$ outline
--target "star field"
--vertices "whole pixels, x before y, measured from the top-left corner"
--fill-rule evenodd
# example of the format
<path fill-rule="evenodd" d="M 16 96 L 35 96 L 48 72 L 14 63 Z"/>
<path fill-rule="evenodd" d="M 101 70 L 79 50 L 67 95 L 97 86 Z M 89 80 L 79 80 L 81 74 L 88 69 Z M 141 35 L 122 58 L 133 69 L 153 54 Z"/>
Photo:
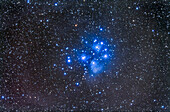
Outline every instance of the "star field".
<path fill-rule="evenodd" d="M 3 111 L 169 111 L 169 96 L 168 96 L 170 77 L 169 76 L 169 33 L 169 5 L 167 0 L 111 0 L 91 0 L 93 1 L 83 0 L 78 1 L 70 0 L 55 0 L 49 1 L 27 0 L 21 1 L 1 0 L 1 28 L 0 26 L 1 38 L 0 43 L 1 57 L 0 98 L 0 110 Z"/>

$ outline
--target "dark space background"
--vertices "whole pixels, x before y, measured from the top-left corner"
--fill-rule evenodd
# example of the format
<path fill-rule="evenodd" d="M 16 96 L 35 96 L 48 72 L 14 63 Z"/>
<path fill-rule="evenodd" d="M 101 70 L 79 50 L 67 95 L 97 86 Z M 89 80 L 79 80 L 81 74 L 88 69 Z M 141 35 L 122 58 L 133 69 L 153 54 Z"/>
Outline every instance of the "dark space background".
<path fill-rule="evenodd" d="M 1 64 L 0 91 L 0 111 L 13 110 L 21 110 L 42 111 L 46 110 L 71 111 L 169 111 L 169 94 L 168 94 L 170 82 L 169 65 L 169 21 L 169 0 L 82 0 L 78 1 L 74 0 L 54 0 L 50 1 L 34 0 L 21 1 L 5 0 L 0 1 L 1 6 L 0 15 L 1 22 L 0 33 L 1 37 L 0 44 L 1 57 L 0 58 Z M 101 62 L 93 68 L 90 63 L 96 58 L 102 59 L 102 53 L 92 56 L 91 51 L 96 52 L 93 48 L 92 42 L 96 37 L 98 41 L 103 41 L 108 49 L 108 59 Z M 83 50 L 88 54 L 89 60 L 86 65 L 82 62 L 81 57 Z M 67 62 L 70 56 L 71 62 Z M 99 66 L 103 69 L 98 70 Z M 94 72 L 97 68 L 98 72 Z M 91 76 L 93 74 L 96 76 Z"/>

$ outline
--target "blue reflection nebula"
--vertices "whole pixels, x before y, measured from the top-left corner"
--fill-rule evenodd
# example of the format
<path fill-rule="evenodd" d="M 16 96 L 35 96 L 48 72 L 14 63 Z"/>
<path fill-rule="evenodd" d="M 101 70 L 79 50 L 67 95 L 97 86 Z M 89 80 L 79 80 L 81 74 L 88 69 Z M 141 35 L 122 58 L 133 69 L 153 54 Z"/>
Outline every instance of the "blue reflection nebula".
<path fill-rule="evenodd" d="M 96 61 L 92 61 L 90 65 L 92 72 L 92 73 L 97 74 L 102 72 L 103 71 L 103 67 L 100 63 Z"/>

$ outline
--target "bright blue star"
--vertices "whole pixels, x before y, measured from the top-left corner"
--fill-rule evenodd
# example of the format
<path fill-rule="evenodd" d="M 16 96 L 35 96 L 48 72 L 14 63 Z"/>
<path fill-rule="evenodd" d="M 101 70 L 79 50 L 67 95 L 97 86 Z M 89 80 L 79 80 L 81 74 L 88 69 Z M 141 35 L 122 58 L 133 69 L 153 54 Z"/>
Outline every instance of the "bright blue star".
<path fill-rule="evenodd" d="M 103 28 L 100 28 L 100 31 L 103 31 Z"/>
<path fill-rule="evenodd" d="M 95 48 L 97 51 L 100 51 L 101 47 L 100 45 L 96 45 Z"/>
<path fill-rule="evenodd" d="M 1 96 L 2 99 L 6 98 L 4 97 L 6 96 Z"/>
<path fill-rule="evenodd" d="M 161 108 L 163 109 L 165 106 L 162 105 Z"/>
<path fill-rule="evenodd" d="M 84 60 L 86 59 L 86 56 L 82 56 L 81 59 Z"/>
<path fill-rule="evenodd" d="M 66 47 L 66 51 L 67 50 L 70 48 Z"/>
<path fill-rule="evenodd" d="M 79 83 L 77 81 L 76 85 L 79 86 Z"/>
<path fill-rule="evenodd" d="M 101 42 L 101 45 L 103 45 L 103 42 Z"/>
<path fill-rule="evenodd" d="M 69 63 L 72 61 L 70 59 L 66 61 Z"/>
<path fill-rule="evenodd" d="M 99 46 L 94 47 L 97 49 L 99 49 Z"/>
<path fill-rule="evenodd" d="M 67 73 L 64 73 L 64 75 L 67 75 Z"/>
<path fill-rule="evenodd" d="M 104 58 L 107 58 L 108 57 L 106 53 L 104 56 Z"/>
<path fill-rule="evenodd" d="M 97 42 L 96 38 L 94 41 L 95 42 Z"/>
<path fill-rule="evenodd" d="M 30 3 L 30 0 L 27 0 L 27 3 Z"/>
<path fill-rule="evenodd" d="M 59 4 L 57 3 L 53 4 L 56 6 Z"/>
<path fill-rule="evenodd" d="M 140 9 L 138 8 L 140 7 L 136 7 L 136 10 Z"/>
<path fill-rule="evenodd" d="M 70 63 L 71 61 L 70 56 L 67 57 L 67 62 Z"/>
<path fill-rule="evenodd" d="M 56 64 L 53 65 L 56 66 Z"/>
<path fill-rule="evenodd" d="M 93 66 L 95 63 L 93 60 L 92 62 Z"/>

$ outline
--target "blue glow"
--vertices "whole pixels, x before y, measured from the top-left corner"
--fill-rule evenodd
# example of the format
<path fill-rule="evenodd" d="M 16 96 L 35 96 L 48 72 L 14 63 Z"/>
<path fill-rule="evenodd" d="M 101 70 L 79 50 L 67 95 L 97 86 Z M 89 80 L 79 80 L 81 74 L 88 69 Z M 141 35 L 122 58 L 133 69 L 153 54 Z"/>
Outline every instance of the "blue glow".
<path fill-rule="evenodd" d="M 53 65 L 56 66 L 56 64 Z"/>
<path fill-rule="evenodd" d="M 79 83 L 76 83 L 77 86 L 79 86 Z"/>
<path fill-rule="evenodd" d="M 64 73 L 64 75 L 67 75 L 67 73 Z"/>
<path fill-rule="evenodd" d="M 100 44 L 96 44 L 98 45 L 93 46 L 93 49 L 99 51 L 100 51 L 100 50 L 102 46 Z"/>
<path fill-rule="evenodd" d="M 161 108 L 163 109 L 165 106 L 162 105 Z"/>
<path fill-rule="evenodd" d="M 94 74 L 99 73 L 103 70 L 103 66 L 97 62 L 96 61 L 92 61 L 91 63 L 91 67 L 92 73 L 96 73 Z"/>
<path fill-rule="evenodd" d="M 99 49 L 99 46 L 94 47 L 97 49 Z"/>
<path fill-rule="evenodd" d="M 66 47 L 66 51 L 67 50 L 70 48 Z"/>
<path fill-rule="evenodd" d="M 136 7 L 136 10 L 140 9 L 138 8 L 140 7 Z"/>
<path fill-rule="evenodd" d="M 85 43 L 87 44 L 89 42 L 86 41 Z"/>
<path fill-rule="evenodd" d="M 93 60 L 92 62 L 93 66 L 95 63 Z"/>
<path fill-rule="evenodd" d="M 101 94 L 101 92 L 98 93 Z"/>
<path fill-rule="evenodd" d="M 30 0 L 27 0 L 27 3 L 30 3 Z"/>
<path fill-rule="evenodd" d="M 77 57 L 80 62 L 80 63 L 84 69 L 84 73 L 85 75 L 88 74 L 89 78 L 93 76 L 94 77 L 95 77 L 104 72 L 106 72 L 106 68 L 110 58 L 112 58 L 112 54 L 110 54 L 109 49 L 114 46 L 114 44 L 110 44 L 106 41 L 101 38 L 100 40 L 98 36 L 96 37 L 91 37 L 94 39 L 88 39 L 91 41 L 88 41 L 88 45 L 86 45 L 87 41 L 86 38 L 80 39 L 83 40 L 84 40 L 84 42 L 82 41 L 80 42 L 84 44 L 84 45 L 83 49 L 79 49 L 77 53 L 78 56 Z M 105 31 L 107 30 L 100 26 L 96 28 L 98 28 L 98 31 Z M 70 60 L 71 64 L 73 62 L 72 58 L 69 59 L 68 56 L 66 61 Z M 98 91 L 98 92 L 96 93 L 101 94 L 103 93 Z M 70 63 L 67 62 L 68 66 Z"/>
<path fill-rule="evenodd" d="M 94 41 L 95 42 L 97 42 L 96 38 Z"/>
<path fill-rule="evenodd" d="M 100 28 L 100 31 L 103 31 L 103 28 Z"/>
<path fill-rule="evenodd" d="M 152 30 L 153 33 L 155 30 Z"/>
<path fill-rule="evenodd" d="M 21 95 L 24 96 L 24 94 Z"/>
<path fill-rule="evenodd" d="M 81 59 L 84 60 L 86 59 L 86 56 L 82 56 Z"/>
<path fill-rule="evenodd" d="M 66 61 L 69 63 L 72 61 L 70 59 Z"/>
<path fill-rule="evenodd" d="M 106 54 L 105 53 L 104 58 L 107 58 L 109 56 Z"/>
<path fill-rule="evenodd" d="M 70 63 L 71 61 L 70 56 L 67 57 L 67 62 Z"/>
<path fill-rule="evenodd" d="M 56 6 L 58 6 L 58 3 L 53 4 Z"/>
<path fill-rule="evenodd" d="M 3 99 L 6 97 L 2 96 L 0 97 Z"/>

